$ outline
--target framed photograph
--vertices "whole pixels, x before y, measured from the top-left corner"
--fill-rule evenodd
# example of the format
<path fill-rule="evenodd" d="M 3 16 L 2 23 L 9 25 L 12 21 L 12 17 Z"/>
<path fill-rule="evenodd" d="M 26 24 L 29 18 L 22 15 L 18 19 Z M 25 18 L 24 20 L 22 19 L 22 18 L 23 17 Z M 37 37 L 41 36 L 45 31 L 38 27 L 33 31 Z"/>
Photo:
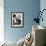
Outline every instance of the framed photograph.
<path fill-rule="evenodd" d="M 14 27 L 23 27 L 24 25 L 24 12 L 11 12 L 11 26 Z"/>

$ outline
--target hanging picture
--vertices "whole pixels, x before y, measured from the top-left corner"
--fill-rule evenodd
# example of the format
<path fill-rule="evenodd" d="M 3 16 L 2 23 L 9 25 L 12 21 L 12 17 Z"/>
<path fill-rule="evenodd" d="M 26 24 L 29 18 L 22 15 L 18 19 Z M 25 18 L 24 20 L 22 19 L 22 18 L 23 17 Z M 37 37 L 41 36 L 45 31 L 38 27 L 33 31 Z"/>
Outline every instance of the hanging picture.
<path fill-rule="evenodd" d="M 14 27 L 23 27 L 24 25 L 24 12 L 11 12 L 11 26 Z"/>

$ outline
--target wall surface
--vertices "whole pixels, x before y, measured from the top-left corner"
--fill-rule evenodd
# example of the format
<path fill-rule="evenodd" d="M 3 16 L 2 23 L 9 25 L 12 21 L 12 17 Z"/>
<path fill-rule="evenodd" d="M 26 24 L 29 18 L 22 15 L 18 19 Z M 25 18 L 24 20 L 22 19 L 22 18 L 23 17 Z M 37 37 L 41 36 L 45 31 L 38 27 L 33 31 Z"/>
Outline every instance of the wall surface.
<path fill-rule="evenodd" d="M 1 0 L 0 3 L 0 42 L 4 41 L 4 0 Z"/>
<path fill-rule="evenodd" d="M 46 27 L 46 10 L 44 10 L 42 17 L 43 17 L 43 23 L 41 20 L 40 25 L 41 25 Z M 43 9 L 46 9 L 46 0 L 41 0 L 40 3 L 40 8 L 42 12 Z"/>
<path fill-rule="evenodd" d="M 5 0 L 4 3 L 5 1 L 4 6 L 5 4 L 4 11 L 4 34 L 5 38 L 4 36 L 5 40 L 10 41 L 15 41 L 16 42 L 17 41 L 21 38 L 25 36 L 30 30 L 31 32 L 31 28 L 33 24 L 36 24 L 34 23 L 33 22 L 34 17 L 38 16 L 35 14 L 35 13 L 39 11 L 40 7 L 40 0 Z M 17 12 L 21 11 L 19 12 L 24 12 L 24 27 L 22 28 L 11 28 L 11 12 L 15 12 L 13 11 Z M 15 7 L 15 11 L 14 9 Z"/>

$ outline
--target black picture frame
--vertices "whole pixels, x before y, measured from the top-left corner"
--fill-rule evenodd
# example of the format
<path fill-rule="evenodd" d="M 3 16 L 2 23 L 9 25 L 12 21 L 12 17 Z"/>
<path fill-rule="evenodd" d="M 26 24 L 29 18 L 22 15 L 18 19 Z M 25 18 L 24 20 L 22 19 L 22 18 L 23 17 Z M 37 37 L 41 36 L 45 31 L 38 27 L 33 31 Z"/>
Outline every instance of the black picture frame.
<path fill-rule="evenodd" d="M 11 27 L 14 28 L 23 28 L 24 26 L 24 12 L 11 12 Z"/>

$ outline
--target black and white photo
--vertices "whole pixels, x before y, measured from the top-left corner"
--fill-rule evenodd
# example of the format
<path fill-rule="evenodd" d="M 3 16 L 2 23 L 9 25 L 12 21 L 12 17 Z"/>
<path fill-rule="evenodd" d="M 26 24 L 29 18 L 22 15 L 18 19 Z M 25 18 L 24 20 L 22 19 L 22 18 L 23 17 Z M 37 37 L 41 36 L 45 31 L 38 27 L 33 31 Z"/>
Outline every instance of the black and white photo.
<path fill-rule="evenodd" d="M 14 27 L 23 27 L 24 25 L 23 26 L 24 22 L 24 12 L 12 12 L 11 15 L 11 26 Z"/>

